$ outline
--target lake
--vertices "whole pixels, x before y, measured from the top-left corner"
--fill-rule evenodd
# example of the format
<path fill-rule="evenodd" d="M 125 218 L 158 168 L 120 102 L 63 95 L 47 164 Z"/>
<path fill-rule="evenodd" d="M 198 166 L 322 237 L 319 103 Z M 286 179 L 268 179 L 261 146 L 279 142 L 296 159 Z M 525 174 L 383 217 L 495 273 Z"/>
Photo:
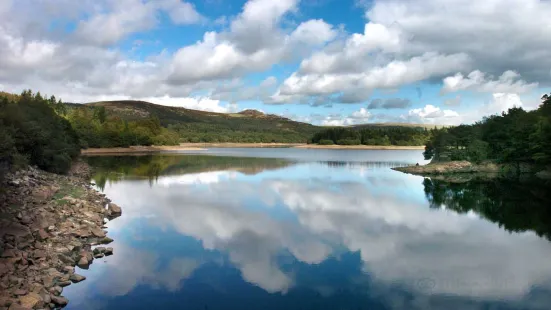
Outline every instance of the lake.
<path fill-rule="evenodd" d="M 410 309 L 551 309 L 551 193 L 549 185 L 538 181 L 477 180 L 453 183 L 395 172 L 390 167 L 424 162 L 421 151 L 265 149 L 211 149 L 196 153 L 135 156 L 100 156 L 87 158 L 95 170 L 94 181 L 96 186 L 123 209 L 123 215 L 107 224 L 109 237 L 113 238 L 114 255 L 95 260 L 89 270 L 76 270 L 88 280 L 66 288 L 63 293 L 70 301 L 67 309 Z"/>

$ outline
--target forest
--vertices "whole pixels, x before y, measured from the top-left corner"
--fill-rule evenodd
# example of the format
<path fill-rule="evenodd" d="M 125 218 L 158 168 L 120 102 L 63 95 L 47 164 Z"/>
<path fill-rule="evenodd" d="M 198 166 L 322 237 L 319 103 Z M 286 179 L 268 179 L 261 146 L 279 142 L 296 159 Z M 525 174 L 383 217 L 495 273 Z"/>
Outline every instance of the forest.
<path fill-rule="evenodd" d="M 28 90 L 19 95 L 0 93 L 0 176 L 13 167 L 18 167 L 28 164 L 35 165 L 44 170 L 59 173 L 64 173 L 70 168 L 71 162 L 80 153 L 80 149 L 91 147 L 123 147 L 133 145 L 155 145 L 178 144 L 180 140 L 178 134 L 161 126 L 159 120 L 154 117 L 131 121 L 127 121 L 115 116 L 109 115 L 103 107 L 87 107 L 81 108 L 66 104 L 52 96 L 48 98 Z"/>
<path fill-rule="evenodd" d="M 433 134 L 426 145 L 424 154 L 426 159 L 433 159 L 433 161 L 460 160 L 466 160 L 477 163 L 488 160 L 500 163 L 525 163 L 536 164 L 545 166 L 551 164 L 551 96 L 543 95 L 541 104 L 538 109 L 531 111 L 526 111 L 521 108 L 512 108 L 500 115 L 494 115 L 485 117 L 480 121 L 474 124 L 434 130 Z"/>
<path fill-rule="evenodd" d="M 322 145 L 331 145 L 335 144 L 342 145 L 376 145 L 387 146 L 391 145 L 402 146 L 416 146 L 425 145 L 429 140 L 432 134 L 433 130 L 429 130 L 421 127 L 379 127 L 349 128 L 336 127 L 328 128 L 315 134 L 309 142 Z"/>

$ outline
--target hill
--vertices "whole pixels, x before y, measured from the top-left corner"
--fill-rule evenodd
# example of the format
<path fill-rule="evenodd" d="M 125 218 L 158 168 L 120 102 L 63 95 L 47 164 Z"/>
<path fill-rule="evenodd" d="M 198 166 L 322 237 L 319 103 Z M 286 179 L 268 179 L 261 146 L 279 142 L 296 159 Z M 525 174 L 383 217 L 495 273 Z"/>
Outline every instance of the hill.
<path fill-rule="evenodd" d="M 319 127 L 306 123 L 298 122 L 272 114 L 265 114 L 256 110 L 245 110 L 238 113 L 218 113 L 195 110 L 179 107 L 171 107 L 140 101 L 123 100 L 125 101 L 109 101 L 88 103 L 80 107 L 104 107 L 108 115 L 115 116 L 128 121 L 134 121 L 153 117 L 158 118 L 162 126 L 178 132 L 184 142 L 280 142 L 284 143 L 297 142 L 305 143 L 314 133 L 318 131 Z M 72 103 L 73 108 L 78 107 Z"/>

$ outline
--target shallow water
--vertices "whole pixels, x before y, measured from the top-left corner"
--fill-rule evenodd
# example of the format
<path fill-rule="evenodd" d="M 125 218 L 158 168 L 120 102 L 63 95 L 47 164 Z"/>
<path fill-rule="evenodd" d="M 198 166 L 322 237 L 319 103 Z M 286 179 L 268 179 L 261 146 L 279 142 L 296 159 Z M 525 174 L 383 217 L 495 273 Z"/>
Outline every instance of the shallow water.
<path fill-rule="evenodd" d="M 423 162 L 421 151 L 377 151 L 273 149 L 212 149 L 195 154 L 169 154 L 149 156 L 90 157 L 89 162 L 98 169 L 94 179 L 99 189 L 123 208 L 123 216 L 107 224 L 115 255 L 94 261 L 90 269 L 76 271 L 88 277 L 86 281 L 66 288 L 63 294 L 71 300 L 68 309 L 469 309 L 548 309 L 551 304 L 551 219 L 549 187 L 541 182 L 473 182 L 454 184 L 391 171 L 392 166 Z"/>

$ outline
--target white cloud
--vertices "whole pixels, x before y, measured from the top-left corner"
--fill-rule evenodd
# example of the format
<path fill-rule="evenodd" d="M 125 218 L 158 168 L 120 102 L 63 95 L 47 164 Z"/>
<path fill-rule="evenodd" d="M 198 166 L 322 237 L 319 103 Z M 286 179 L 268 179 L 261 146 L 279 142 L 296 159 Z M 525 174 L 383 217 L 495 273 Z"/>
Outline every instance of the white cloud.
<path fill-rule="evenodd" d="M 443 110 L 440 108 L 430 104 L 421 108 L 411 109 L 407 115 L 402 116 L 403 119 L 418 123 L 441 124 L 451 125 L 455 125 L 459 124 L 462 120 L 459 114 L 455 111 L 447 109 Z"/>
<path fill-rule="evenodd" d="M 464 54 L 446 55 L 440 55 L 432 53 L 428 53 L 417 57 L 412 58 L 406 61 L 401 61 L 395 60 L 390 62 L 383 66 L 374 67 L 367 71 L 360 73 L 334 74 L 330 73 L 326 74 L 315 73 L 302 75 L 299 71 L 294 73 L 284 81 L 280 88 L 272 97 L 273 102 L 280 103 L 293 102 L 302 96 L 315 96 L 335 94 L 345 91 L 361 91 L 372 90 L 380 88 L 393 88 L 429 78 L 434 75 L 439 75 L 454 71 L 461 68 L 468 61 L 468 57 Z"/>
<path fill-rule="evenodd" d="M 354 125 L 367 123 L 373 115 L 365 108 L 360 108 L 360 110 L 353 112 L 347 116 L 344 117 L 339 114 L 326 116 L 320 120 L 321 125 L 328 126 L 337 126 Z"/>
<path fill-rule="evenodd" d="M 474 70 L 465 77 L 461 73 L 457 73 L 456 75 L 444 78 L 442 91 L 445 93 L 450 92 L 454 92 L 464 90 L 469 90 L 488 93 L 505 92 L 522 93 L 527 92 L 537 87 L 539 83 L 527 83 L 523 81 L 518 73 L 513 71 L 506 71 L 496 80 L 492 80 L 491 78 L 487 78 L 484 73 L 478 70 Z"/>

